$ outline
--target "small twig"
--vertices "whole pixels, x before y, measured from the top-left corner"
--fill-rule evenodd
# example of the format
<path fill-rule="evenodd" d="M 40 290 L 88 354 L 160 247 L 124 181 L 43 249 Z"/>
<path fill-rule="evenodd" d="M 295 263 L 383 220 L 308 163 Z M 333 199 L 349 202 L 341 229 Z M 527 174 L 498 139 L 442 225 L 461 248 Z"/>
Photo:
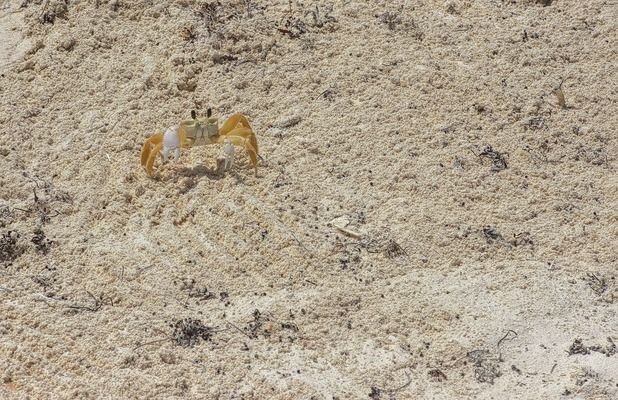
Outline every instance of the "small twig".
<path fill-rule="evenodd" d="M 499 340 L 497 344 L 498 354 L 498 359 L 503 362 L 500 347 L 503 341 L 508 340 L 513 340 L 518 334 L 514 331 L 509 329 L 505 335 Z M 510 333 L 511 334 L 515 335 L 509 338 Z"/>
<path fill-rule="evenodd" d="M 393 393 L 400 391 L 404 389 L 410 385 L 412 381 L 410 374 L 406 371 L 404 371 L 405 374 L 407 378 L 407 382 L 403 385 L 397 388 L 388 390 L 385 390 L 386 392 Z"/>
<path fill-rule="evenodd" d="M 557 164 L 562 162 L 560 159 L 556 160 L 552 160 L 548 159 L 547 155 L 539 153 L 543 156 L 542 157 L 536 154 L 527 146 L 524 149 L 529 155 L 530 158 L 536 161 L 541 162 L 552 164 Z"/>
<path fill-rule="evenodd" d="M 330 89 L 327 89 L 325 90 L 318 95 L 314 100 L 316 100 L 320 97 L 324 96 L 326 93 L 330 91 Z"/>
<path fill-rule="evenodd" d="M 514 331 L 509 329 L 505 335 L 499 340 L 497 344 L 497 345 L 498 350 L 503 341 L 508 340 L 513 340 L 518 334 Z M 507 337 L 511 334 L 514 334 L 514 336 L 510 338 Z"/>
<path fill-rule="evenodd" d="M 33 294 L 34 300 L 37 301 L 44 301 L 48 306 L 52 306 L 55 304 L 61 303 L 64 301 L 63 300 L 52 298 L 40 293 L 35 293 L 37 294 Z"/>
<path fill-rule="evenodd" d="M 143 343 L 133 348 L 133 352 L 134 351 L 141 347 L 145 346 L 162 342 L 169 340 L 171 340 L 171 338 L 167 337 L 166 338 L 155 340 L 149 342 Z"/>
<path fill-rule="evenodd" d="M 570 108 L 566 105 L 566 102 L 563 90 L 562 91 L 562 86 L 564 82 L 562 79 L 558 87 L 554 90 L 553 94 L 557 97 L 558 103 L 558 104 L 562 109 L 566 109 Z"/>
<path fill-rule="evenodd" d="M 556 362 L 552 367 L 550 373 L 550 374 L 554 372 L 554 370 L 558 364 Z"/>
<path fill-rule="evenodd" d="M 412 381 L 411 377 L 407 371 L 404 371 L 405 374 L 407 379 L 407 382 L 401 386 L 393 389 L 382 389 L 375 387 L 372 388 L 373 393 L 379 394 L 382 392 L 388 393 L 392 395 L 393 394 L 404 389 L 410 385 Z"/>
<path fill-rule="evenodd" d="M 106 296 L 104 297 L 102 293 L 99 297 L 94 296 L 91 292 L 87 291 L 86 292 L 94 301 L 94 306 L 80 305 L 70 305 L 66 307 L 79 310 L 85 310 L 94 312 L 100 311 L 104 304 L 104 301 L 109 301 L 110 306 L 114 306 L 112 297 Z"/>
<path fill-rule="evenodd" d="M 356 239 L 359 239 L 363 236 L 359 233 L 340 226 L 334 225 L 337 230 L 346 235 Z"/>
<path fill-rule="evenodd" d="M 162 334 L 166 337 L 163 339 L 154 340 L 149 342 L 143 343 L 133 348 L 133 352 L 134 351 L 139 348 L 147 345 L 154 344 L 165 341 L 166 340 L 172 340 L 172 337 L 162 330 L 155 327 L 154 332 Z"/>
<path fill-rule="evenodd" d="M 246 336 L 250 339 L 254 339 L 248 333 L 239 328 L 239 327 L 228 321 L 227 320 L 228 325 L 229 325 L 241 333 Z"/>
<path fill-rule="evenodd" d="M 298 244 L 301 247 L 308 253 L 310 253 L 310 252 L 304 245 L 295 235 L 291 230 L 289 232 L 293 238 Z"/>
<path fill-rule="evenodd" d="M 300 67 L 304 67 L 303 68 L 307 65 L 303 63 L 284 63 L 279 65 L 284 66 Z"/>
<path fill-rule="evenodd" d="M 155 267 L 155 265 L 151 265 L 151 266 L 140 268 L 136 271 L 134 279 L 141 275 L 144 272 Z"/>

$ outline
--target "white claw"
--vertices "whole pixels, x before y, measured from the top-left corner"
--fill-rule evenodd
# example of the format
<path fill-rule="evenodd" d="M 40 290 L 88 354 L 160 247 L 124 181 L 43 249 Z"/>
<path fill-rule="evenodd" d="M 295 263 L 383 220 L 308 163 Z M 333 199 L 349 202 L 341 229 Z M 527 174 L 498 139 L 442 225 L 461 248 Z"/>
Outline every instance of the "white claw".
<path fill-rule="evenodd" d="M 224 145 L 223 150 L 225 157 L 225 163 L 224 167 L 226 170 L 231 168 L 233 166 L 234 156 L 234 150 L 235 152 L 234 146 L 230 138 L 225 138 L 224 141 Z"/>
<path fill-rule="evenodd" d="M 174 158 L 176 162 L 180 155 L 180 139 L 178 135 L 178 127 L 174 126 L 167 129 L 165 133 L 164 132 L 163 143 L 162 156 L 164 162 L 167 161 L 170 150 L 174 150 Z"/>

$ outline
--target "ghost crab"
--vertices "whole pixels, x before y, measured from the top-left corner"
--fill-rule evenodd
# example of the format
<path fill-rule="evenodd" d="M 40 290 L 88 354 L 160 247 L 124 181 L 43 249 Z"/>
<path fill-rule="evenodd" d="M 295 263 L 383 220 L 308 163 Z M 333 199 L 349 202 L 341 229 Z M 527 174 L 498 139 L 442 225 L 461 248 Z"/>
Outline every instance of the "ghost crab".
<path fill-rule="evenodd" d="M 173 151 L 175 162 L 179 159 L 181 148 L 213 144 L 224 144 L 225 164 L 226 169 L 232 166 L 235 145 L 244 147 L 249 156 L 257 177 L 258 146 L 256 137 L 246 117 L 240 113 L 236 113 L 229 117 L 220 128 L 217 117 L 212 117 L 212 111 L 209 107 L 206 118 L 197 118 L 195 111 L 191 111 L 191 119 L 181 121 L 180 125 L 169 127 L 164 133 L 158 132 L 147 139 L 142 148 L 141 155 L 141 164 L 145 169 L 149 176 L 153 176 L 153 168 L 156 157 L 160 153 L 163 162 L 167 162 L 169 154 Z"/>

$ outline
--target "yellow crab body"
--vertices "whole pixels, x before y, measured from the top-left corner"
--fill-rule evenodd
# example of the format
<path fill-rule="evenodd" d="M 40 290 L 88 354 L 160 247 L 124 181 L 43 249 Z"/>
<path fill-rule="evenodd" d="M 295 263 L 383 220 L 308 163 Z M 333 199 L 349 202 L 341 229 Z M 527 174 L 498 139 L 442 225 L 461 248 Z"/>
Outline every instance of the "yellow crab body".
<path fill-rule="evenodd" d="M 211 117 L 209 118 L 199 118 L 192 120 L 188 120 L 181 122 L 179 129 L 179 134 L 184 147 L 198 146 L 218 143 L 219 134 L 218 119 Z"/>
<path fill-rule="evenodd" d="M 175 160 L 180 157 L 180 149 L 212 144 L 225 144 L 226 150 L 226 155 L 233 155 L 233 146 L 243 146 L 248 154 L 257 176 L 258 145 L 256 137 L 246 117 L 240 113 L 233 114 L 220 128 L 217 118 L 211 117 L 211 111 L 209 108 L 207 118 L 197 118 L 192 111 L 192 119 L 182 121 L 178 127 L 170 127 L 165 133 L 157 132 L 143 144 L 141 155 L 141 163 L 148 175 L 152 176 L 155 158 L 160 154 L 163 162 L 167 161 L 169 152 L 173 151 Z"/>

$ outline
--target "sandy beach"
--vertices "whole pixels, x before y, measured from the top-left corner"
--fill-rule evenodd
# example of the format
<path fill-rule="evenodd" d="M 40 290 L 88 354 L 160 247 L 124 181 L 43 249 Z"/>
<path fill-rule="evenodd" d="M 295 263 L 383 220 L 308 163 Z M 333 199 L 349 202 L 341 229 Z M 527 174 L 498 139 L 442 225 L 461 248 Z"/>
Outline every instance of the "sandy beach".
<path fill-rule="evenodd" d="M 294 1 L 229 0 L 17 0 L 0 2 L 0 399 L 506 399 L 618 399 L 618 2 L 608 0 Z M 223 146 L 213 145 L 183 149 L 178 162 L 156 163 L 152 178 L 140 167 L 140 150 L 148 137 L 210 108 L 222 123 L 236 111 L 247 116 L 260 144 L 257 177 L 244 150 L 238 147 L 231 170 L 216 168 Z"/>

